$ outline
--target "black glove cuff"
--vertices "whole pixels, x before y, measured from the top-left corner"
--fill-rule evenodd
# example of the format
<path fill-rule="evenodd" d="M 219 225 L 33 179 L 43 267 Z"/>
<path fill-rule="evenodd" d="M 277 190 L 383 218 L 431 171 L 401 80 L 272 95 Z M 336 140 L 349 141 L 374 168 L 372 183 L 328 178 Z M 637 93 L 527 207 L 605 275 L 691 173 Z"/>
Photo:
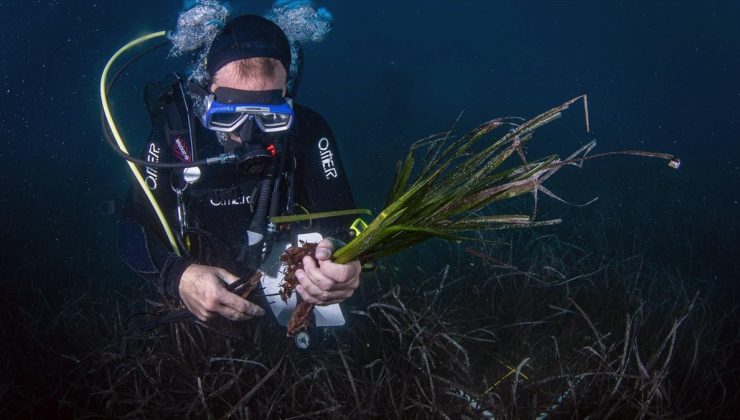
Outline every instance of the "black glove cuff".
<path fill-rule="evenodd" d="M 179 286 L 181 278 L 184 272 L 193 262 L 184 257 L 172 257 L 163 271 L 164 278 L 162 292 L 168 297 L 180 302 L 181 300 L 179 293 Z"/>

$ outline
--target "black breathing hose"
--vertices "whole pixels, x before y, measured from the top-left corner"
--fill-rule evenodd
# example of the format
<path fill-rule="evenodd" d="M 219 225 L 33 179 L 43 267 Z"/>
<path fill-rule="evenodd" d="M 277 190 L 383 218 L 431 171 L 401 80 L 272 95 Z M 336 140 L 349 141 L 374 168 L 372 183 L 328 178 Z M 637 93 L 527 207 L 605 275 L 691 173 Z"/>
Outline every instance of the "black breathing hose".
<path fill-rule="evenodd" d="M 282 142 L 276 142 L 275 146 L 277 155 L 279 158 L 279 167 L 271 196 L 271 200 L 269 213 L 269 217 L 277 216 L 279 210 L 280 194 L 282 175 L 284 173 L 287 160 L 287 153 L 285 153 Z M 268 227 L 265 237 L 265 242 L 262 250 L 261 257 L 262 261 L 266 260 L 273 245 L 277 232 L 277 227 L 271 223 Z"/>
<path fill-rule="evenodd" d="M 276 230 L 272 227 L 268 228 L 267 224 L 268 216 L 276 216 L 279 210 L 281 175 L 284 171 L 287 160 L 287 154 L 284 149 L 282 141 L 275 141 L 275 154 L 279 163 L 272 162 L 268 170 L 266 178 L 260 182 L 256 207 L 237 260 L 243 263 L 248 262 L 250 266 L 255 267 L 262 263 L 267 256 L 274 241 Z M 262 235 L 259 241 L 250 244 L 250 234 L 257 234 Z"/>
<path fill-rule="evenodd" d="M 109 126 L 107 122 L 104 110 L 101 110 L 101 122 L 104 138 L 109 145 L 116 154 L 128 161 L 141 166 L 147 166 L 155 168 L 185 168 L 210 164 L 215 162 L 207 159 L 203 159 L 190 162 L 168 163 L 156 163 L 134 157 L 123 151 L 118 145 L 113 137 Z M 170 43 L 170 41 L 163 41 L 144 50 L 136 54 L 123 65 L 116 72 L 111 78 L 106 88 L 106 94 L 108 94 L 117 80 L 126 69 L 145 55 L 165 45 Z"/>
<path fill-rule="evenodd" d="M 260 182 L 258 190 L 257 204 L 253 216 L 252 221 L 245 235 L 244 242 L 236 261 L 243 262 L 247 262 L 251 265 L 258 263 L 259 254 L 249 250 L 263 243 L 265 231 L 266 221 L 271 200 L 271 195 L 273 183 L 275 178 L 276 166 L 273 161 L 270 166 L 266 178 Z M 250 235 L 257 234 L 264 235 L 256 242 L 250 245 Z"/>

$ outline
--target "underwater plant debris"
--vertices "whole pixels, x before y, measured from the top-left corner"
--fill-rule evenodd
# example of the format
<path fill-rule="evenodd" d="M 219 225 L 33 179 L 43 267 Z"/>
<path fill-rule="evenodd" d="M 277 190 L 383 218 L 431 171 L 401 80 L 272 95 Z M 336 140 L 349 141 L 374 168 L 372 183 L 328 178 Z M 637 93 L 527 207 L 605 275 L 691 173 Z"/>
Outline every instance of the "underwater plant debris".
<path fill-rule="evenodd" d="M 412 145 L 404 161 L 398 163 L 396 177 L 389 192 L 384 210 L 352 241 L 334 252 L 333 260 L 338 263 L 346 263 L 357 259 L 363 262 L 394 254 L 434 237 L 455 241 L 464 240 L 483 241 L 479 239 L 460 236 L 463 232 L 487 230 L 496 230 L 544 226 L 560 223 L 560 219 L 536 221 L 538 192 L 558 198 L 542 184 L 563 167 L 571 165 L 580 167 L 584 161 L 596 157 L 619 154 L 661 158 L 672 162 L 678 158 L 668 154 L 629 150 L 588 156 L 596 144 L 595 140 L 589 142 L 563 160 L 555 154 L 531 161 L 526 158 L 523 146 L 532 140 L 535 130 L 561 117 L 562 113 L 580 99 L 584 104 L 587 131 L 589 129 L 586 94 L 565 102 L 521 124 L 510 118 L 498 118 L 485 123 L 459 138 L 448 142 L 450 133 L 430 137 Z M 531 215 L 511 214 L 479 216 L 477 212 L 491 205 L 515 198 L 524 194 L 534 194 L 534 208 Z M 473 146 L 489 138 L 497 128 L 515 126 L 480 150 L 473 153 Z M 292 255 L 314 254 L 312 249 L 290 248 L 283 258 L 295 267 Z M 423 168 L 414 175 L 415 151 L 427 147 Z M 293 312 L 298 319 L 293 324 L 303 326 L 307 318 L 304 307 L 301 312 Z M 522 161 L 511 167 L 503 166 L 514 155 Z"/>

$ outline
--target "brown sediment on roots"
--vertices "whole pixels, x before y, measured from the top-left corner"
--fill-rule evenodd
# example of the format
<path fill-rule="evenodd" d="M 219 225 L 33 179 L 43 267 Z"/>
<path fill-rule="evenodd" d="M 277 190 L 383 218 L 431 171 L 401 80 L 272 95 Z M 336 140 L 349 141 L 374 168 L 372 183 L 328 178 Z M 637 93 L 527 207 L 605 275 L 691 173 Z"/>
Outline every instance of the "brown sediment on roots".
<path fill-rule="evenodd" d="M 284 280 L 280 293 L 281 298 L 285 301 L 289 299 L 299 282 L 295 274 L 298 269 L 303 269 L 303 257 L 310 256 L 315 259 L 315 251 L 317 244 L 302 242 L 300 247 L 293 247 L 286 250 L 281 257 L 281 261 L 286 265 Z M 300 301 L 294 310 L 287 327 L 287 336 L 293 336 L 298 332 L 307 328 L 310 321 L 310 316 L 312 312 L 314 305 L 304 301 Z"/>
<path fill-rule="evenodd" d="M 297 270 L 303 268 L 303 258 L 310 255 L 315 258 L 314 255 L 317 244 L 302 243 L 301 246 L 288 248 L 281 256 L 281 261 L 286 266 L 284 280 L 280 293 L 281 298 L 285 301 L 289 299 L 299 282 L 295 274 Z"/>
<path fill-rule="evenodd" d="M 314 308 L 314 304 L 309 303 L 305 301 L 300 301 L 294 310 L 290 320 L 289 320 L 287 328 L 287 336 L 291 337 L 299 332 L 308 328 L 310 321 L 310 316 Z"/>
<path fill-rule="evenodd" d="M 263 273 L 257 270 L 247 281 L 244 290 L 238 292 L 241 297 L 245 299 L 251 295 L 251 294 L 258 285 L 260 285 L 260 281 Z"/>

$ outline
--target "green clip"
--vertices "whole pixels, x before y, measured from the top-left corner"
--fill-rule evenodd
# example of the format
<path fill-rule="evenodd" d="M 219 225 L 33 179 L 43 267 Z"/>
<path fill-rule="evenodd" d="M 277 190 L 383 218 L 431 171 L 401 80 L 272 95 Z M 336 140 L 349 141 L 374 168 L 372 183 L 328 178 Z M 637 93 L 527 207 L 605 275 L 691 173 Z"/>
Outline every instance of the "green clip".
<path fill-rule="evenodd" d="M 354 236 L 356 237 L 360 235 L 362 231 L 364 231 L 368 226 L 368 225 L 362 218 L 358 218 L 351 224 L 350 229 L 353 233 L 354 231 Z"/>

